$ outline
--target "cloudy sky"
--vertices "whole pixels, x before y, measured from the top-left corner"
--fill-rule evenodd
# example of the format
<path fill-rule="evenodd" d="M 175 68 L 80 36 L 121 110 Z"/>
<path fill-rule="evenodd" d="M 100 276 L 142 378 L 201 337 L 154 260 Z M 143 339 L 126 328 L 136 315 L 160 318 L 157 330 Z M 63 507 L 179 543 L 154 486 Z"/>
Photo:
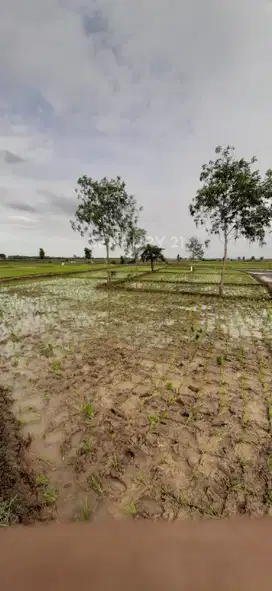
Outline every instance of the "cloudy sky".
<path fill-rule="evenodd" d="M 0 251 L 9 254 L 36 254 L 40 246 L 50 255 L 70 256 L 74 253 L 81 255 L 86 242 L 71 231 L 69 222 L 76 208 L 75 186 L 78 177 L 83 173 L 96 178 L 120 174 L 126 181 L 129 190 L 144 208 L 140 223 L 154 239 L 158 238 L 170 256 L 186 255 L 181 242 L 197 232 L 188 212 L 188 205 L 198 187 L 201 164 L 213 157 L 215 145 L 230 143 L 236 146 L 237 153 L 247 158 L 257 155 L 262 172 L 272 165 L 272 68 L 272 2 L 265 0 L 91 0 L 1 0 L 0 39 Z M 256 255 L 272 256 L 272 240 L 263 250 L 241 241 L 230 248 L 230 256 Z M 221 242 L 213 239 L 209 251 L 211 256 L 220 256 L 222 249 Z M 94 253 L 103 254 L 98 247 Z"/>

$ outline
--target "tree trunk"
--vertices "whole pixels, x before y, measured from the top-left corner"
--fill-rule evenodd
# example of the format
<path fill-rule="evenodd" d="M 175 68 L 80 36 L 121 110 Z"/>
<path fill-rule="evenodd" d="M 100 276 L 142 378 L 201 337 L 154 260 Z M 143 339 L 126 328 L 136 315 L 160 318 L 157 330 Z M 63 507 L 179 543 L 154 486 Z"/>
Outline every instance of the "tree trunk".
<path fill-rule="evenodd" d="M 152 273 L 154 270 L 154 262 L 152 256 L 151 257 L 151 267 Z"/>
<path fill-rule="evenodd" d="M 224 253 L 222 265 L 221 276 L 219 288 L 219 297 L 222 297 L 223 295 L 223 291 L 224 277 L 226 264 L 227 258 L 227 246 L 228 240 L 227 231 L 227 227 L 225 227 L 224 232 Z"/>
<path fill-rule="evenodd" d="M 105 243 L 106 247 L 106 259 L 107 277 L 107 281 L 108 285 L 110 284 L 111 280 L 110 261 L 109 258 L 109 243 L 108 239 Z"/>

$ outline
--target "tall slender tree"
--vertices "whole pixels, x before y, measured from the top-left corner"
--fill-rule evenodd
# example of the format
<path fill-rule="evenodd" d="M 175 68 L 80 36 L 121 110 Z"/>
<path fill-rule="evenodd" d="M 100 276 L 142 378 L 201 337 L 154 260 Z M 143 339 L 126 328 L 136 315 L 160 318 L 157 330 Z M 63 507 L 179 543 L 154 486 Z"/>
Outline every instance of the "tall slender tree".
<path fill-rule="evenodd" d="M 127 253 L 131 252 L 133 258 L 135 262 L 136 262 L 139 256 L 141 249 L 144 245 L 146 237 L 146 232 L 145 230 L 141 228 L 137 228 L 137 226 L 133 225 L 130 229 L 127 235 L 126 244 L 126 251 Z"/>
<path fill-rule="evenodd" d="M 234 147 L 228 146 L 224 148 L 218 146 L 215 151 L 217 156 L 216 160 L 203 165 L 200 177 L 201 186 L 189 207 L 191 215 L 194 217 L 196 224 L 207 225 L 211 234 L 222 235 L 224 247 L 221 278 L 219 288 L 219 295 L 222 296 L 229 241 L 232 238 L 246 237 L 251 242 L 257 241 L 263 246 L 266 230 L 270 228 L 272 213 L 271 201 L 272 197 L 272 171 L 268 170 L 263 181 L 258 170 L 252 166 L 257 162 L 254 156 L 249 162 L 242 158 L 237 160 Z"/>
<path fill-rule="evenodd" d="M 138 215 L 141 208 L 138 208 L 134 197 L 128 194 L 125 183 L 120 177 L 109 179 L 105 177 L 98 181 L 84 175 L 78 179 L 76 191 L 79 202 L 75 215 L 75 220 L 70 222 L 74 231 L 78 231 L 83 236 L 87 233 L 90 243 L 97 242 L 102 242 L 106 251 L 107 277 L 109 283 L 111 275 L 109 255 L 110 251 L 126 242 L 128 234 L 137 225 Z"/>
<path fill-rule="evenodd" d="M 210 241 L 208 240 L 205 241 L 204 244 L 195 236 L 190 237 L 185 245 L 186 250 L 190 253 L 192 259 L 200 259 L 204 258 L 204 247 L 206 247 L 207 248 Z"/>
<path fill-rule="evenodd" d="M 39 257 L 42 261 L 45 257 L 45 252 L 43 248 L 40 248 L 39 251 Z"/>

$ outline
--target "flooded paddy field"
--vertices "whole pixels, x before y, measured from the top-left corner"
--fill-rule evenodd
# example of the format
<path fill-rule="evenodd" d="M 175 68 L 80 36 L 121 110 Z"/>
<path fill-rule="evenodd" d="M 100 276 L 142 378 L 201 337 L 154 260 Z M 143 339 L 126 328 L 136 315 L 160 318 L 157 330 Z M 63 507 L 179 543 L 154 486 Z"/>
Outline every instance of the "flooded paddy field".
<path fill-rule="evenodd" d="M 0 519 L 4 524 L 35 518 L 65 520 L 99 520 L 109 517 L 127 519 L 149 518 L 170 520 L 203 517 L 221 517 L 245 513 L 256 515 L 272 514 L 272 331 L 272 304 L 267 290 L 246 273 L 236 274 L 225 286 L 225 299 L 216 298 L 218 282 L 200 274 L 195 287 L 180 278 L 181 272 L 172 273 L 174 283 L 167 284 L 158 273 L 116 284 L 116 288 L 110 290 L 96 289 L 104 278 L 99 270 L 97 278 L 85 276 L 66 277 L 0 287 L 0 384 L 2 403 L 9 406 L 10 444 L 7 439 L 5 453 L 13 445 L 13 464 L 18 474 L 23 472 L 16 464 L 16 458 L 22 457 L 28 478 L 26 488 L 7 484 L 0 502 Z M 176 290 L 180 283 L 189 290 L 186 294 Z M 24 455 L 14 433 L 22 438 Z M 23 511 L 26 495 L 31 501 Z M 131 271 L 123 270 L 123 279 Z"/>

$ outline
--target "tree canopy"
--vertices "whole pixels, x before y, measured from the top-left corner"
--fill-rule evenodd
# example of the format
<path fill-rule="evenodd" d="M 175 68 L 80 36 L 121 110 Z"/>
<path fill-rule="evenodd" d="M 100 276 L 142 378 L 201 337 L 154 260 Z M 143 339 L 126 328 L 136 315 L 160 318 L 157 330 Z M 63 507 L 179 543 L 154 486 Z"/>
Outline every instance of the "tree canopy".
<path fill-rule="evenodd" d="M 215 151 L 217 156 L 215 161 L 210 160 L 208 164 L 203 164 L 199 180 L 202 184 L 189 208 L 191 214 L 194 218 L 197 225 L 207 225 L 210 233 L 223 236 L 224 250 L 222 272 L 219 292 L 222 296 L 225 265 L 227 258 L 227 246 L 231 235 L 235 238 L 244 237 L 252 242 L 257 241 L 263 246 L 266 230 L 270 227 L 272 211 L 271 205 L 272 187 L 272 170 L 267 170 L 263 181 L 259 171 L 254 166 L 257 160 L 254 156 L 249 162 L 243 158 L 237 159 L 234 147 L 228 146 L 224 148 L 218 146 Z"/>
<path fill-rule="evenodd" d="M 84 249 L 84 255 L 87 260 L 90 260 L 92 256 L 92 250 L 90 248 L 86 247 Z"/>
<path fill-rule="evenodd" d="M 210 240 L 206 240 L 203 245 L 203 243 L 195 236 L 191 236 L 185 245 L 186 250 L 190 253 L 192 259 L 200 259 L 204 258 L 204 245 L 207 249 Z"/>
<path fill-rule="evenodd" d="M 45 252 L 43 248 L 40 248 L 39 251 L 39 257 L 42 261 L 45 257 Z"/>
<path fill-rule="evenodd" d="M 97 242 L 101 242 L 106 249 L 106 255 L 108 275 L 108 280 L 110 280 L 109 255 L 109 251 L 125 242 L 129 233 L 136 227 L 140 208 L 138 208 L 135 197 L 128 194 L 125 183 L 120 176 L 110 179 L 104 177 L 98 181 L 84 175 L 78 179 L 76 191 L 79 202 L 75 215 L 75 220 L 71 222 L 72 228 L 83 236 L 88 233 L 89 243 Z"/>
<path fill-rule="evenodd" d="M 151 270 L 154 271 L 154 265 L 155 261 L 165 261 L 165 258 L 162 252 L 164 250 L 156 245 L 146 244 L 142 251 L 141 256 L 141 260 L 144 262 L 150 262 L 151 264 Z"/>

